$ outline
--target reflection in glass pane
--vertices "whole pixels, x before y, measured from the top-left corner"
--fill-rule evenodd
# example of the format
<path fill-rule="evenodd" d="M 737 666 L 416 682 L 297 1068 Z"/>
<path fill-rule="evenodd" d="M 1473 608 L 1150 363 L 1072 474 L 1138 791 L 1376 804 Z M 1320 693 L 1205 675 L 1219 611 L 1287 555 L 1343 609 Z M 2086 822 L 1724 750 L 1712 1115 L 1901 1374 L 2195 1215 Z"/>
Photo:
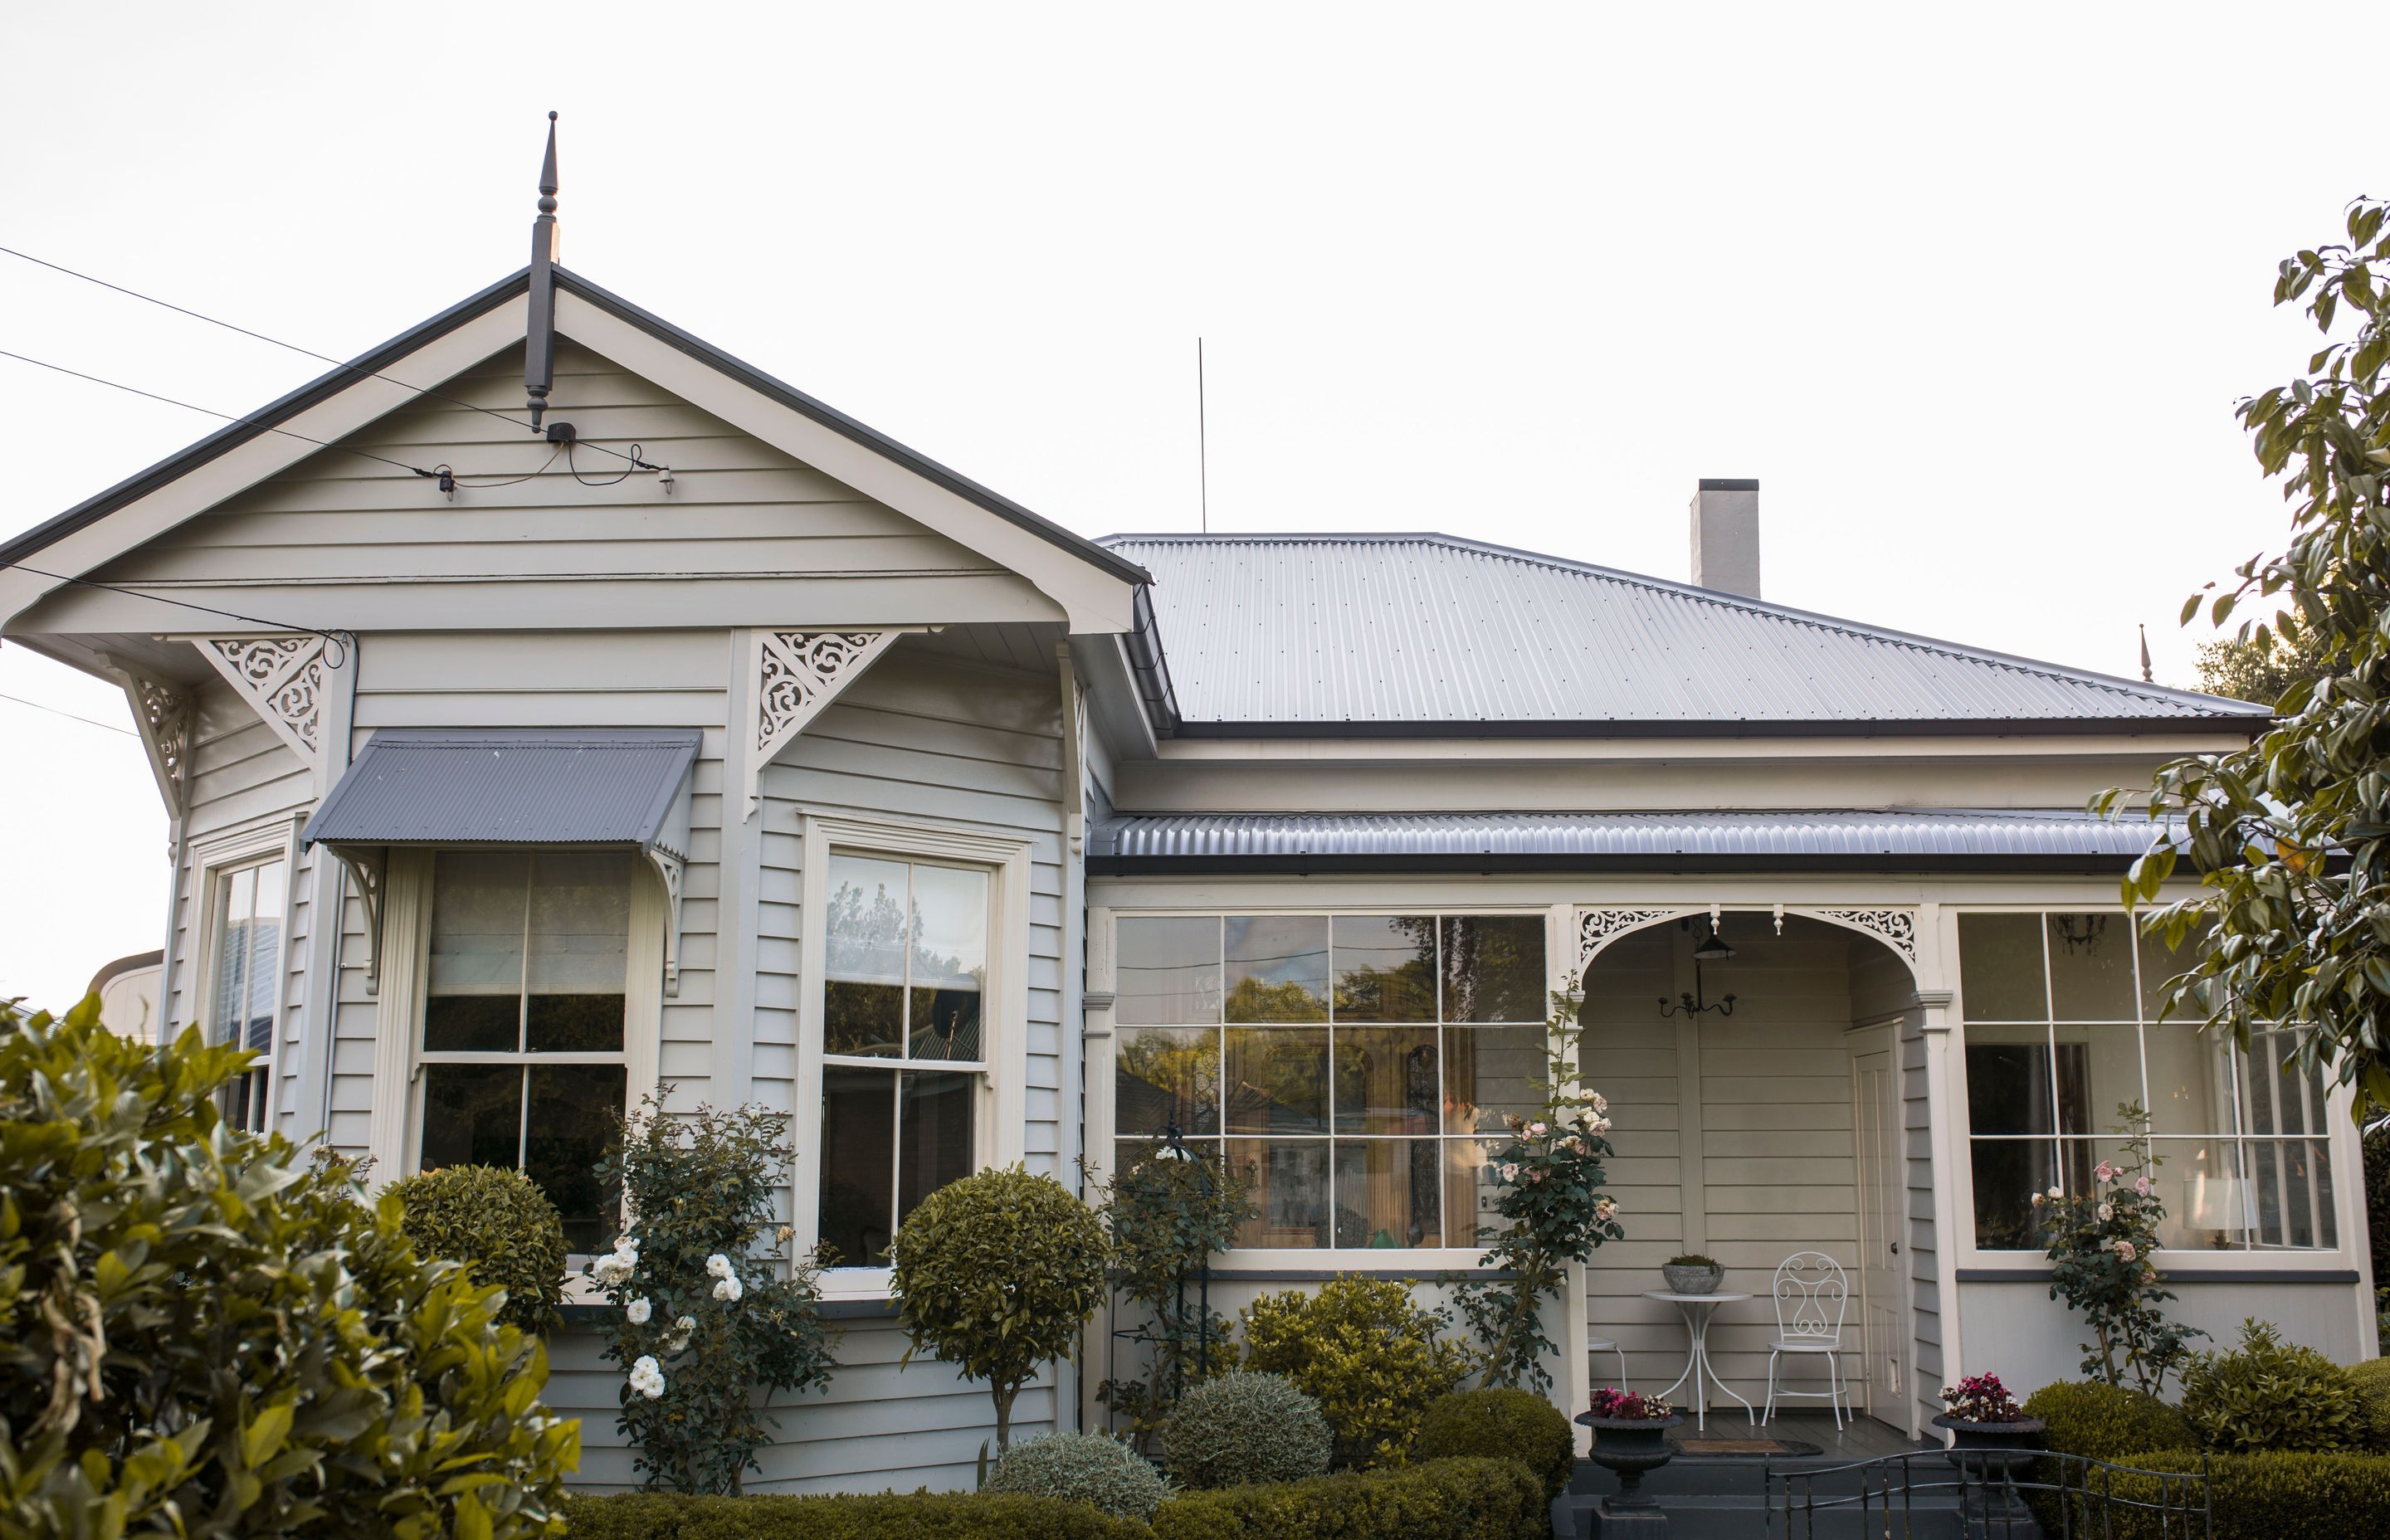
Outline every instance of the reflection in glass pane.
<path fill-rule="evenodd" d="M 424 1046 L 427 1051 L 515 1051 L 520 1047 L 520 1020 L 530 860 L 523 853 L 443 851 L 435 856 L 432 925 L 430 940 Z"/>
<path fill-rule="evenodd" d="M 1336 1020 L 1357 1022 L 1431 1022 L 1436 1017 L 1435 921 L 1429 918 L 1337 916 L 1332 923 Z"/>
<path fill-rule="evenodd" d="M 1113 1174 L 1117 1175 L 1132 1170 L 1140 1162 L 1155 1155 L 1165 1147 L 1162 1140 L 1149 1138 L 1141 1139 L 1124 1138 L 1115 1141 Z M 1214 1171 L 1222 1156 L 1222 1141 L 1217 1138 L 1189 1138 L 1181 1142 L 1193 1158 L 1214 1162 Z"/>
<path fill-rule="evenodd" d="M 2258 1248 L 2328 1248 L 2338 1244 L 2327 1142 L 2319 1139 L 2251 1139 L 2242 1148 L 2253 1191 L 2255 1227 L 2251 1241 Z"/>
<path fill-rule="evenodd" d="M 1550 1072 L 1546 1031 L 1540 1027 L 1445 1028 L 1445 1132 L 1500 1134 L 1505 1112 L 1526 1117 L 1542 1111 L 1544 1078 Z"/>
<path fill-rule="evenodd" d="M 1438 1142 L 1432 1139 L 1340 1139 L 1334 1142 L 1334 1243 L 1341 1248 L 1391 1249 L 1439 1246 L 1442 1172 Z"/>
<path fill-rule="evenodd" d="M 818 1198 L 820 1239 L 834 1251 L 837 1266 L 880 1265 L 893 1237 L 894 1205 L 895 1072 L 831 1065 L 823 1070 L 822 1170 Z"/>
<path fill-rule="evenodd" d="M 1329 1143 L 1325 1140 L 1285 1140 L 1229 1139 L 1227 1153 L 1229 1168 L 1245 1181 L 1256 1215 L 1238 1227 L 1237 1247 L 1320 1249 L 1330 1244 L 1330 1222 Z"/>
<path fill-rule="evenodd" d="M 2036 1232 L 2033 1195 L 2059 1185 L 2055 1147 L 2048 1140 L 1977 1138 L 1971 1141 L 1976 1244 L 1985 1250 L 2041 1250 Z"/>
<path fill-rule="evenodd" d="M 522 1169 L 558 1208 L 569 1246 L 575 1252 L 597 1252 L 610 1246 L 615 1228 L 617 1197 L 600 1186 L 594 1170 L 613 1137 L 626 1101 L 626 1070 L 621 1065 L 547 1064 L 528 1068 L 529 1111 L 525 1130 Z"/>
<path fill-rule="evenodd" d="M 2134 976 L 2133 924 L 2127 915 L 2092 912 L 2051 914 L 2046 917 L 2052 1012 L 2059 1020 L 2133 1020 L 2139 1012 Z"/>
<path fill-rule="evenodd" d="M 918 864 L 912 867 L 916 927 L 911 961 L 912 1001 L 910 1058 L 974 1061 L 981 1057 L 981 996 L 985 976 L 990 880 L 986 872 Z"/>
<path fill-rule="evenodd" d="M 1448 917 L 1442 922 L 1444 1020 L 1449 1022 L 1542 1022 L 1548 1019 L 1545 921 L 1541 916 L 1484 917 Z"/>
<path fill-rule="evenodd" d="M 2236 1132 L 2234 1052 L 2228 1039 L 2200 1032 L 2194 1022 L 2179 1020 L 2143 1028 L 2152 1127 L 2154 1134 L 2229 1136 Z"/>
<path fill-rule="evenodd" d="M 1171 1024 L 1217 1022 L 1221 1020 L 1221 919 L 1208 917 L 1123 918 L 1116 923 L 1116 1020 L 1123 1024 Z"/>
<path fill-rule="evenodd" d="M 899 1156 L 896 1222 L 900 1225 L 924 1197 L 945 1184 L 972 1174 L 973 1076 L 968 1072 L 938 1072 L 906 1074 L 901 1077 Z"/>
<path fill-rule="evenodd" d="M 2010 1031 L 1970 1025 L 1965 1030 L 1970 1131 L 1977 1136 L 2057 1133 L 2050 1070 L 2050 1051 L 2046 1030 Z"/>
<path fill-rule="evenodd" d="M 1326 916 L 1231 916 L 1225 920 L 1226 978 L 1225 1017 L 1230 1022 L 1323 1021 L 1328 1019 L 1329 925 Z"/>
<path fill-rule="evenodd" d="M 2198 962 L 2199 946 L 2194 934 L 2186 937 L 2182 947 L 2169 950 L 2161 939 L 2143 934 L 2139 937 L 2139 974 L 2144 1020 L 2157 1022 L 2168 994 L 2165 986 L 2174 978 L 2185 973 Z M 2199 1020 L 2197 1013 L 2178 1009 L 2167 1020 Z"/>
<path fill-rule="evenodd" d="M 2061 1024 L 2054 1029 L 2061 1131 L 2070 1133 L 2109 1132 L 2121 1122 L 2119 1108 L 2127 1102 L 2144 1104 L 2139 1030 L 2130 1023 Z"/>
<path fill-rule="evenodd" d="M 983 1058 L 981 1014 L 982 995 L 975 981 L 967 986 L 912 989 L 911 997 L 909 1057 L 914 1059 L 975 1062 Z"/>
<path fill-rule="evenodd" d="M 2153 1194 L 2165 1210 L 2157 1230 L 2160 1247 L 2201 1251 L 2238 1250 L 2250 1244 L 2254 1224 L 2253 1197 L 2235 1145 L 2229 1140 L 2155 1139 L 2151 1148 L 2161 1162 L 2152 1174 Z"/>
<path fill-rule="evenodd" d="M 905 982 L 905 942 L 908 900 L 908 870 L 903 862 L 833 853 L 829 859 L 828 912 L 825 924 L 825 966 L 828 978 L 902 986 Z"/>
<path fill-rule="evenodd" d="M 1226 1031 L 1225 1113 L 1228 1133 L 1325 1133 L 1328 1125 L 1328 1031 L 1321 1027 L 1232 1027 Z"/>
<path fill-rule="evenodd" d="M 422 1134 L 419 1149 L 419 1169 L 430 1171 L 463 1163 L 514 1168 L 520 1162 L 523 1069 L 512 1064 L 488 1065 L 431 1064 L 423 1067 Z"/>
<path fill-rule="evenodd" d="M 1433 1135 L 1437 1130 L 1440 1092 L 1435 1027 L 1339 1027 L 1333 1028 L 1333 1098 L 1335 1129 L 1341 1133 Z"/>
<path fill-rule="evenodd" d="M 896 1058 L 902 1054 L 905 995 L 902 985 L 829 979 L 824 985 L 824 1052 L 836 1055 Z"/>
<path fill-rule="evenodd" d="M 1189 1137 L 1219 1133 L 1220 1034 L 1215 1027 L 1169 1028 L 1142 1027 L 1119 1029 L 1115 1060 L 1115 1129 L 1121 1136 L 1163 1136 L 1174 1123 Z"/>
<path fill-rule="evenodd" d="M 1493 1142 L 1467 1139 L 1442 1140 L 1445 1161 L 1444 1221 L 1446 1247 L 1474 1247 L 1480 1245 L 1487 1233 L 1498 1228 L 1502 1222 L 1496 1206 L 1498 1190 L 1487 1156 Z"/>
<path fill-rule="evenodd" d="M 1965 1015 L 1968 1021 L 2049 1020 L 2040 916 L 2033 914 L 1962 914 L 1959 918 L 1961 982 Z"/>

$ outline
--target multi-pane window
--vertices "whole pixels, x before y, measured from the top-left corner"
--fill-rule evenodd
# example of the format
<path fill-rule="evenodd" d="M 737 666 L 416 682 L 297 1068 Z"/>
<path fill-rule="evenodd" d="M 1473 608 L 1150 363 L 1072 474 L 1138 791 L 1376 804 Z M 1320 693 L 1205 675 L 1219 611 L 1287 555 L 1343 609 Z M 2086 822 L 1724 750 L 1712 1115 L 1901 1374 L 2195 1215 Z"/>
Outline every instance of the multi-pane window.
<path fill-rule="evenodd" d="M 882 1265 L 898 1225 L 928 1193 L 974 1169 L 979 1092 L 986 1067 L 983 1009 L 987 973 L 993 879 L 987 869 L 835 853 L 830 856 L 825 930 L 822 1161 L 817 1232 L 841 1266 Z"/>
<path fill-rule="evenodd" d="M 286 864 L 278 858 L 213 876 L 212 928 L 214 951 L 208 1033 L 212 1042 L 246 1048 L 261 1056 L 251 1068 L 225 1089 L 225 1114 L 237 1126 L 256 1133 L 265 1126 L 281 969 L 281 931 L 287 888 Z"/>
<path fill-rule="evenodd" d="M 2323 1084 L 2314 1072 L 2287 1072 L 2295 1029 L 2255 1032 L 2245 1055 L 2229 1040 L 2200 1033 L 2194 1020 L 2157 1021 L 2166 982 L 2194 960 L 2138 933 L 2131 916 L 2119 912 L 1972 914 L 1959 918 L 1976 1244 L 1986 1249 L 2035 1250 L 2031 1195 L 2055 1187 L 2071 1194 L 2089 1191 L 2096 1164 L 2119 1154 L 2117 1105 L 2137 1102 L 2151 1115 L 2156 1190 L 2165 1211 L 2159 1243 L 2169 1248 L 2224 1250 L 2334 1248 L 2337 1239 Z"/>
<path fill-rule="evenodd" d="M 1121 918 L 1117 928 L 1115 1104 L 1116 1163 L 1124 1169 L 1175 1129 L 1193 1149 L 1224 1161 L 1248 1183 L 1257 1214 L 1240 1229 L 1243 1248 L 1415 1248 L 1475 1246 L 1491 1190 L 1484 1165 L 1504 1113 L 1540 1107 L 1548 1014 L 1543 916 L 1228 915 Z"/>
<path fill-rule="evenodd" d="M 567 1240 L 576 1251 L 600 1251 L 613 1231 L 612 1196 L 600 1188 L 594 1171 L 626 1106 L 625 1012 L 633 855 L 610 851 L 445 851 L 435 856 L 428 979 L 422 1033 L 421 1170 L 468 1163 L 520 1168 L 537 1182 L 562 1215 Z"/>

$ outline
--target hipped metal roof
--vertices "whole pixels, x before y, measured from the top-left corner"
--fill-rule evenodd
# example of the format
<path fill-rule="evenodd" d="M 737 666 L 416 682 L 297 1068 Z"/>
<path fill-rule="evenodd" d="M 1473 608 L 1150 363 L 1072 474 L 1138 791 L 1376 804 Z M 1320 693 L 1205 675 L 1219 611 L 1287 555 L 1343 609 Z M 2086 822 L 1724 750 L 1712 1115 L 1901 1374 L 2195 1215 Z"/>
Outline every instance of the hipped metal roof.
<path fill-rule="evenodd" d="M 1166 678 L 1146 693 L 1174 698 L 1180 735 L 1216 737 L 1451 732 L 1603 735 L 2145 730 L 2199 721 L 2261 727 L 2268 708 L 1976 649 L 1616 571 L 1438 534 L 1121 535 L 1102 542 L 1152 572 L 1151 607 Z"/>
<path fill-rule="evenodd" d="M 2150 848 L 2156 826 L 2139 814 L 2112 821 L 2067 812 L 1885 809 L 1717 812 L 1147 815 L 1118 816 L 1098 825 L 1089 846 L 1088 870 L 1097 873 L 1566 870 L 1678 871 L 1720 870 L 2116 871 Z"/>
<path fill-rule="evenodd" d="M 656 846 L 686 858 L 686 805 L 680 794 L 700 741 L 695 729 L 385 729 L 376 731 L 302 832 L 302 842 L 361 845 L 551 844 Z"/>

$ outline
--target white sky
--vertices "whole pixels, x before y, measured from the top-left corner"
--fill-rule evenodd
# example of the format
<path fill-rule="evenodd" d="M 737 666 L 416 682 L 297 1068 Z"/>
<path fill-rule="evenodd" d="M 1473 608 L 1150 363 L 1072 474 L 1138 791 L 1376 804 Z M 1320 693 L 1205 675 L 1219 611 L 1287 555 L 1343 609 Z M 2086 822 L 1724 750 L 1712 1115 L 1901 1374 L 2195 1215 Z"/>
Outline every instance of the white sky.
<path fill-rule="evenodd" d="M 2146 621 L 2162 681 L 2191 683 L 2191 642 L 2173 622 L 2183 596 L 2281 536 L 2281 503 L 2249 459 L 2231 403 L 2295 371 L 2312 344 L 2268 300 L 2273 263 L 2337 231 L 2345 199 L 2385 187 L 2377 115 L 2332 66 L 2390 44 L 2390 6 L 2312 6 L 2270 38 L 2244 6 L 14 6 L 0 111 L 0 241 L 327 353 L 359 353 L 522 264 L 545 109 L 560 109 L 564 260 L 597 281 L 1081 533 L 1189 528 L 1197 520 L 1193 338 L 1207 338 L 1213 527 L 1230 530 L 1436 529 L 1681 579 L 1691 484 L 1701 475 L 1760 478 L 1767 595 L 1808 609 L 2127 674 Z M 0 699 L 0 993 L 67 1002 L 104 960 L 159 944 L 165 904 L 164 821 L 136 740 Z M 0 347 L 238 413 L 317 373 L 308 361 L 0 257 Z M 210 420 L 0 360 L 0 533 L 30 525 L 205 434 Z M 4 647 L 0 692 L 130 726 L 114 688 Z"/>

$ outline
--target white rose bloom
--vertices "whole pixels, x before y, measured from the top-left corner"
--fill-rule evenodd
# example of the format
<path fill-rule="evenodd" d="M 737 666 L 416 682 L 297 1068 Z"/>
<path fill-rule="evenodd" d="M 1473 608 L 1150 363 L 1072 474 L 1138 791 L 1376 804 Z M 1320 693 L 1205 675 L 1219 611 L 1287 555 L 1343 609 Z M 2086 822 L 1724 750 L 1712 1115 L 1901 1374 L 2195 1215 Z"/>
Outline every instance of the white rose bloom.
<path fill-rule="evenodd" d="M 643 1297 L 631 1301 L 625 1308 L 626 1317 L 630 1324 L 636 1326 L 647 1324 L 651 1316 L 651 1303 Z"/>
<path fill-rule="evenodd" d="M 2111 1204 L 2102 1203 L 2099 1205 L 2096 1212 L 2098 1219 L 2103 1223 L 2111 1221 L 2114 1217 L 2114 1210 Z"/>
<path fill-rule="evenodd" d="M 652 1355 L 643 1355 L 635 1362 L 628 1377 L 629 1387 L 646 1399 L 652 1400 L 660 1398 L 665 1389 L 665 1380 L 657 1360 Z"/>
<path fill-rule="evenodd" d="M 2048 1189 L 2047 1198 L 2053 1201 L 2062 1200 L 2063 1196 L 2062 1189 L 2055 1185 Z"/>
<path fill-rule="evenodd" d="M 743 1296 L 743 1286 L 735 1276 L 724 1277 L 716 1283 L 713 1291 L 713 1298 L 727 1303 L 736 1303 Z"/>
<path fill-rule="evenodd" d="M 726 1279 L 733 1276 L 733 1267 L 726 1256 L 721 1253 L 715 1253 L 709 1256 L 706 1264 L 706 1270 L 709 1275 L 716 1278 Z"/>

